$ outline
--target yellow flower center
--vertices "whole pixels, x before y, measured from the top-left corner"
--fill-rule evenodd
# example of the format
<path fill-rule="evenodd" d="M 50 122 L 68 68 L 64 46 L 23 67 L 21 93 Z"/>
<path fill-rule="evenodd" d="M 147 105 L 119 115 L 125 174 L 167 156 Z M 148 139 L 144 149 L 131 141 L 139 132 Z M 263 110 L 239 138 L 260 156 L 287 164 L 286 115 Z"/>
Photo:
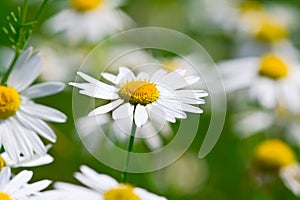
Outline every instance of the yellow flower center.
<path fill-rule="evenodd" d="M 243 1 L 245 2 L 241 2 L 240 5 L 240 10 L 243 12 L 245 12 L 258 11 L 263 9 L 263 7 L 261 3 L 254 1 Z"/>
<path fill-rule="evenodd" d="M 260 22 L 259 20 L 260 26 L 256 34 L 256 38 L 263 41 L 268 42 L 276 42 L 284 39 L 288 37 L 288 32 L 285 26 L 271 16 L 267 15 L 264 17 L 260 18 Z"/>
<path fill-rule="evenodd" d="M 262 77 L 263 76 L 276 80 L 286 77 L 287 77 L 289 70 L 287 65 L 282 59 L 275 55 L 271 54 L 268 54 L 261 57 L 260 64 L 259 73 Z"/>
<path fill-rule="evenodd" d="M 12 200 L 12 199 L 8 194 L 1 192 L 0 193 L 0 199 L 3 200 Z"/>
<path fill-rule="evenodd" d="M 20 96 L 19 94 L 14 88 L 5 86 L 0 86 L 0 119 L 5 119 L 14 115 L 18 110 L 19 106 L 21 102 Z"/>
<path fill-rule="evenodd" d="M 133 189 L 134 188 L 129 185 L 127 185 L 121 184 L 119 187 L 111 189 L 104 193 L 104 200 L 140 200 L 140 196 L 139 198 L 135 193 L 134 195 Z"/>
<path fill-rule="evenodd" d="M 71 0 L 71 6 L 76 10 L 80 12 L 84 12 L 92 10 L 98 8 L 103 2 L 103 0 Z"/>
<path fill-rule="evenodd" d="M 127 82 L 120 87 L 119 93 L 120 97 L 124 99 L 128 102 L 134 105 L 140 104 L 141 105 L 146 105 L 155 102 L 159 97 L 159 92 L 155 84 L 150 82 L 137 80 Z"/>
<path fill-rule="evenodd" d="M 0 172 L 6 165 L 6 163 L 4 159 L 0 156 Z M 0 199 L 1 199 L 1 198 L 0 197 Z"/>
<path fill-rule="evenodd" d="M 260 169 L 265 170 L 277 170 L 295 163 L 296 161 L 296 157 L 292 149 L 285 143 L 279 140 L 273 139 L 275 140 L 270 140 L 263 142 L 257 146 L 254 155 L 254 159 L 255 163 Z"/>

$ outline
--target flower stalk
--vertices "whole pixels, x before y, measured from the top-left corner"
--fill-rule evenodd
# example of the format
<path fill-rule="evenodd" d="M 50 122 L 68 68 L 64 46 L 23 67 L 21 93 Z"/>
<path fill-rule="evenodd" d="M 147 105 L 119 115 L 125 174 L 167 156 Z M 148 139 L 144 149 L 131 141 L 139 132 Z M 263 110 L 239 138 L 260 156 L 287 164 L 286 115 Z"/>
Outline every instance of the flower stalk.
<path fill-rule="evenodd" d="M 134 118 L 133 120 L 131 130 L 129 143 L 128 146 L 127 155 L 126 159 L 125 166 L 123 174 L 123 181 L 121 182 L 125 183 L 127 181 L 128 171 L 130 160 L 131 154 L 133 147 L 135 137 L 137 126 L 135 123 Z M 133 115 L 135 114 L 136 105 L 134 108 Z"/>

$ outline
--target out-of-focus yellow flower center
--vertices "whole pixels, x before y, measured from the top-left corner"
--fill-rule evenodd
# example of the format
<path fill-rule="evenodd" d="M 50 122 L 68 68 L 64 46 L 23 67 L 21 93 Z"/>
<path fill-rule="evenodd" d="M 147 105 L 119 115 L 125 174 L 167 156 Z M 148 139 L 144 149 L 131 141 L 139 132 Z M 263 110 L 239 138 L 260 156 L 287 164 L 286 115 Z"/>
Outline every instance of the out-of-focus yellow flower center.
<path fill-rule="evenodd" d="M 12 200 L 12 199 L 8 194 L 1 192 L 0 193 L 0 200 Z"/>
<path fill-rule="evenodd" d="M 21 102 L 20 96 L 19 94 L 14 88 L 5 86 L 0 86 L 0 119 L 5 119 L 14 115 L 18 110 L 19 106 Z"/>
<path fill-rule="evenodd" d="M 6 165 L 6 163 L 4 159 L 0 156 L 0 172 Z M 1 197 L 0 199 L 1 200 Z"/>
<path fill-rule="evenodd" d="M 282 78 L 287 77 L 288 73 L 289 73 L 289 69 L 287 65 L 282 59 L 277 56 L 273 54 L 268 54 L 263 56 L 262 55 L 260 62 L 259 73 L 261 76 L 265 76 L 272 79 L 277 80 Z"/>
<path fill-rule="evenodd" d="M 103 2 L 103 0 L 71 0 L 71 5 L 74 9 L 78 11 L 83 12 L 89 11 L 95 9 L 100 6 Z"/>
<path fill-rule="evenodd" d="M 161 63 L 161 64 L 166 71 L 171 72 L 181 67 L 176 63 L 177 62 L 171 60 L 167 60 L 162 62 Z"/>
<path fill-rule="evenodd" d="M 256 11 L 262 10 L 263 8 L 262 4 L 256 1 L 245 1 L 241 2 L 240 6 L 240 10 L 243 12 Z"/>
<path fill-rule="evenodd" d="M 260 26 L 259 27 L 257 32 L 256 33 L 256 38 L 263 41 L 270 42 L 276 42 L 287 38 L 288 36 L 288 32 L 286 27 L 280 22 L 273 17 L 268 15 L 265 15 L 265 16 L 259 19 Z"/>
<path fill-rule="evenodd" d="M 140 200 L 140 196 L 139 198 L 133 191 L 133 187 L 129 185 L 121 184 L 119 187 L 111 189 L 104 193 L 104 200 Z"/>
<path fill-rule="evenodd" d="M 128 102 L 134 105 L 140 104 L 141 105 L 146 105 L 155 102 L 159 97 L 159 92 L 155 84 L 147 81 L 135 80 L 132 81 L 124 83 L 126 84 L 121 85 L 119 92 L 120 97 L 124 99 Z"/>
<path fill-rule="evenodd" d="M 260 169 L 265 170 L 277 170 L 295 163 L 296 161 L 296 157 L 292 149 L 285 143 L 279 140 L 273 139 L 275 140 L 270 140 L 263 142 L 257 146 L 254 155 L 254 159 L 255 163 Z"/>

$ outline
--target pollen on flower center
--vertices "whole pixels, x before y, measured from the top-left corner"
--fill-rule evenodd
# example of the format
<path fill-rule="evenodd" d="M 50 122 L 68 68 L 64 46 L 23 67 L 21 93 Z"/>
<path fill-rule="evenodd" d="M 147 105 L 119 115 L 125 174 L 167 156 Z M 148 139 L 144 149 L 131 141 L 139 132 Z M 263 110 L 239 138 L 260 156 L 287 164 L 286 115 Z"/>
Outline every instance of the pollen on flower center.
<path fill-rule="evenodd" d="M 12 199 L 8 194 L 1 192 L 0 193 L 0 199 L 3 200 L 12 200 Z"/>
<path fill-rule="evenodd" d="M 288 32 L 285 26 L 272 17 L 267 15 L 268 16 L 260 18 L 260 26 L 256 34 L 256 38 L 263 41 L 270 42 L 274 42 L 279 41 L 288 37 Z"/>
<path fill-rule="evenodd" d="M 20 96 L 18 92 L 13 88 L 12 87 L 0 86 L 0 119 L 5 119 L 14 115 L 18 110 L 19 106 L 21 102 Z"/>
<path fill-rule="evenodd" d="M 140 200 L 140 196 L 139 198 L 133 191 L 133 187 L 132 187 L 129 185 L 122 184 L 118 186 L 120 187 L 114 188 L 109 190 L 104 193 L 104 200 Z"/>
<path fill-rule="evenodd" d="M 76 10 L 82 12 L 89 11 L 95 9 L 100 6 L 103 2 L 103 0 L 71 0 L 71 6 Z"/>
<path fill-rule="evenodd" d="M 128 102 L 134 105 L 140 104 L 141 105 L 146 105 L 155 102 L 159 97 L 159 92 L 155 84 L 150 82 L 138 80 L 133 80 L 135 81 L 126 82 L 125 84 L 121 85 L 119 92 L 120 97 L 124 99 Z"/>
<path fill-rule="evenodd" d="M 288 74 L 288 70 L 289 70 L 287 65 L 282 59 L 275 55 L 271 54 L 268 54 L 261 57 L 260 64 L 259 73 L 261 76 L 265 76 L 272 79 L 277 80 L 286 77 Z"/>
<path fill-rule="evenodd" d="M 293 151 L 288 145 L 283 142 L 279 140 L 273 139 L 275 140 L 269 140 L 264 142 L 257 146 L 256 151 L 255 149 L 254 159 L 256 166 L 263 170 L 277 170 L 295 163 L 296 161 L 296 157 Z"/>
<path fill-rule="evenodd" d="M 0 172 L 6 165 L 6 163 L 4 159 L 0 156 Z M 1 198 L 0 197 L 0 199 L 1 199 Z"/>

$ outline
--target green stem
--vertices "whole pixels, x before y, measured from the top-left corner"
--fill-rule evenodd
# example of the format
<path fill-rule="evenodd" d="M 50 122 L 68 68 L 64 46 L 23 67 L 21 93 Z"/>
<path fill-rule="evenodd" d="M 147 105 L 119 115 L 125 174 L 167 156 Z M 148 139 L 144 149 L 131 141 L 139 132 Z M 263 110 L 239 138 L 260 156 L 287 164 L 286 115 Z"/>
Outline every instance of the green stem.
<path fill-rule="evenodd" d="M 8 78 L 12 70 L 20 55 L 20 52 L 19 51 L 15 51 L 15 55 L 12 62 L 9 67 L 7 71 L 4 75 L 1 81 L 1 85 L 6 85 L 7 83 Z"/>
<path fill-rule="evenodd" d="M 38 12 L 34 20 L 34 21 L 38 21 L 46 5 L 48 1 L 49 0 L 44 0 L 41 6 L 38 11 Z"/>
<path fill-rule="evenodd" d="M 128 170 L 130 159 L 131 154 L 133 147 L 135 136 L 136 131 L 137 127 L 135 123 L 134 118 L 133 120 L 131 130 L 129 143 L 128 147 L 127 156 L 125 164 L 125 168 L 123 174 L 123 182 L 124 184 L 127 180 Z M 134 115 L 136 106 L 135 108 L 134 106 L 133 117 Z"/>
<path fill-rule="evenodd" d="M 28 0 L 24 0 L 23 9 L 22 17 L 21 22 L 22 24 L 26 22 L 28 7 Z"/>
<path fill-rule="evenodd" d="M 4 75 L 1 81 L 1 85 L 6 85 L 7 83 L 8 78 L 14 67 L 19 57 L 23 50 L 26 45 L 27 40 L 28 42 L 29 37 L 29 35 L 26 39 L 26 42 L 25 40 L 24 45 L 16 45 L 15 48 L 15 54 L 13 60 L 10 65 L 8 69 Z M 27 22 L 26 21 L 28 10 L 28 1 L 30 0 L 24 0 L 23 8 L 23 12 L 21 18 L 21 25 L 29 25 L 25 23 Z M 36 24 L 36 23 L 39 19 L 48 1 L 49 0 L 44 0 L 36 15 L 33 23 L 32 26 Z M 18 40 L 17 44 L 21 44 L 22 42 L 19 40 L 23 40 L 22 35 L 21 37 L 20 32 L 23 30 L 19 30 L 18 33 L 17 40 Z M 21 26 L 21 29 L 25 28 L 23 27 L 25 26 Z"/>

